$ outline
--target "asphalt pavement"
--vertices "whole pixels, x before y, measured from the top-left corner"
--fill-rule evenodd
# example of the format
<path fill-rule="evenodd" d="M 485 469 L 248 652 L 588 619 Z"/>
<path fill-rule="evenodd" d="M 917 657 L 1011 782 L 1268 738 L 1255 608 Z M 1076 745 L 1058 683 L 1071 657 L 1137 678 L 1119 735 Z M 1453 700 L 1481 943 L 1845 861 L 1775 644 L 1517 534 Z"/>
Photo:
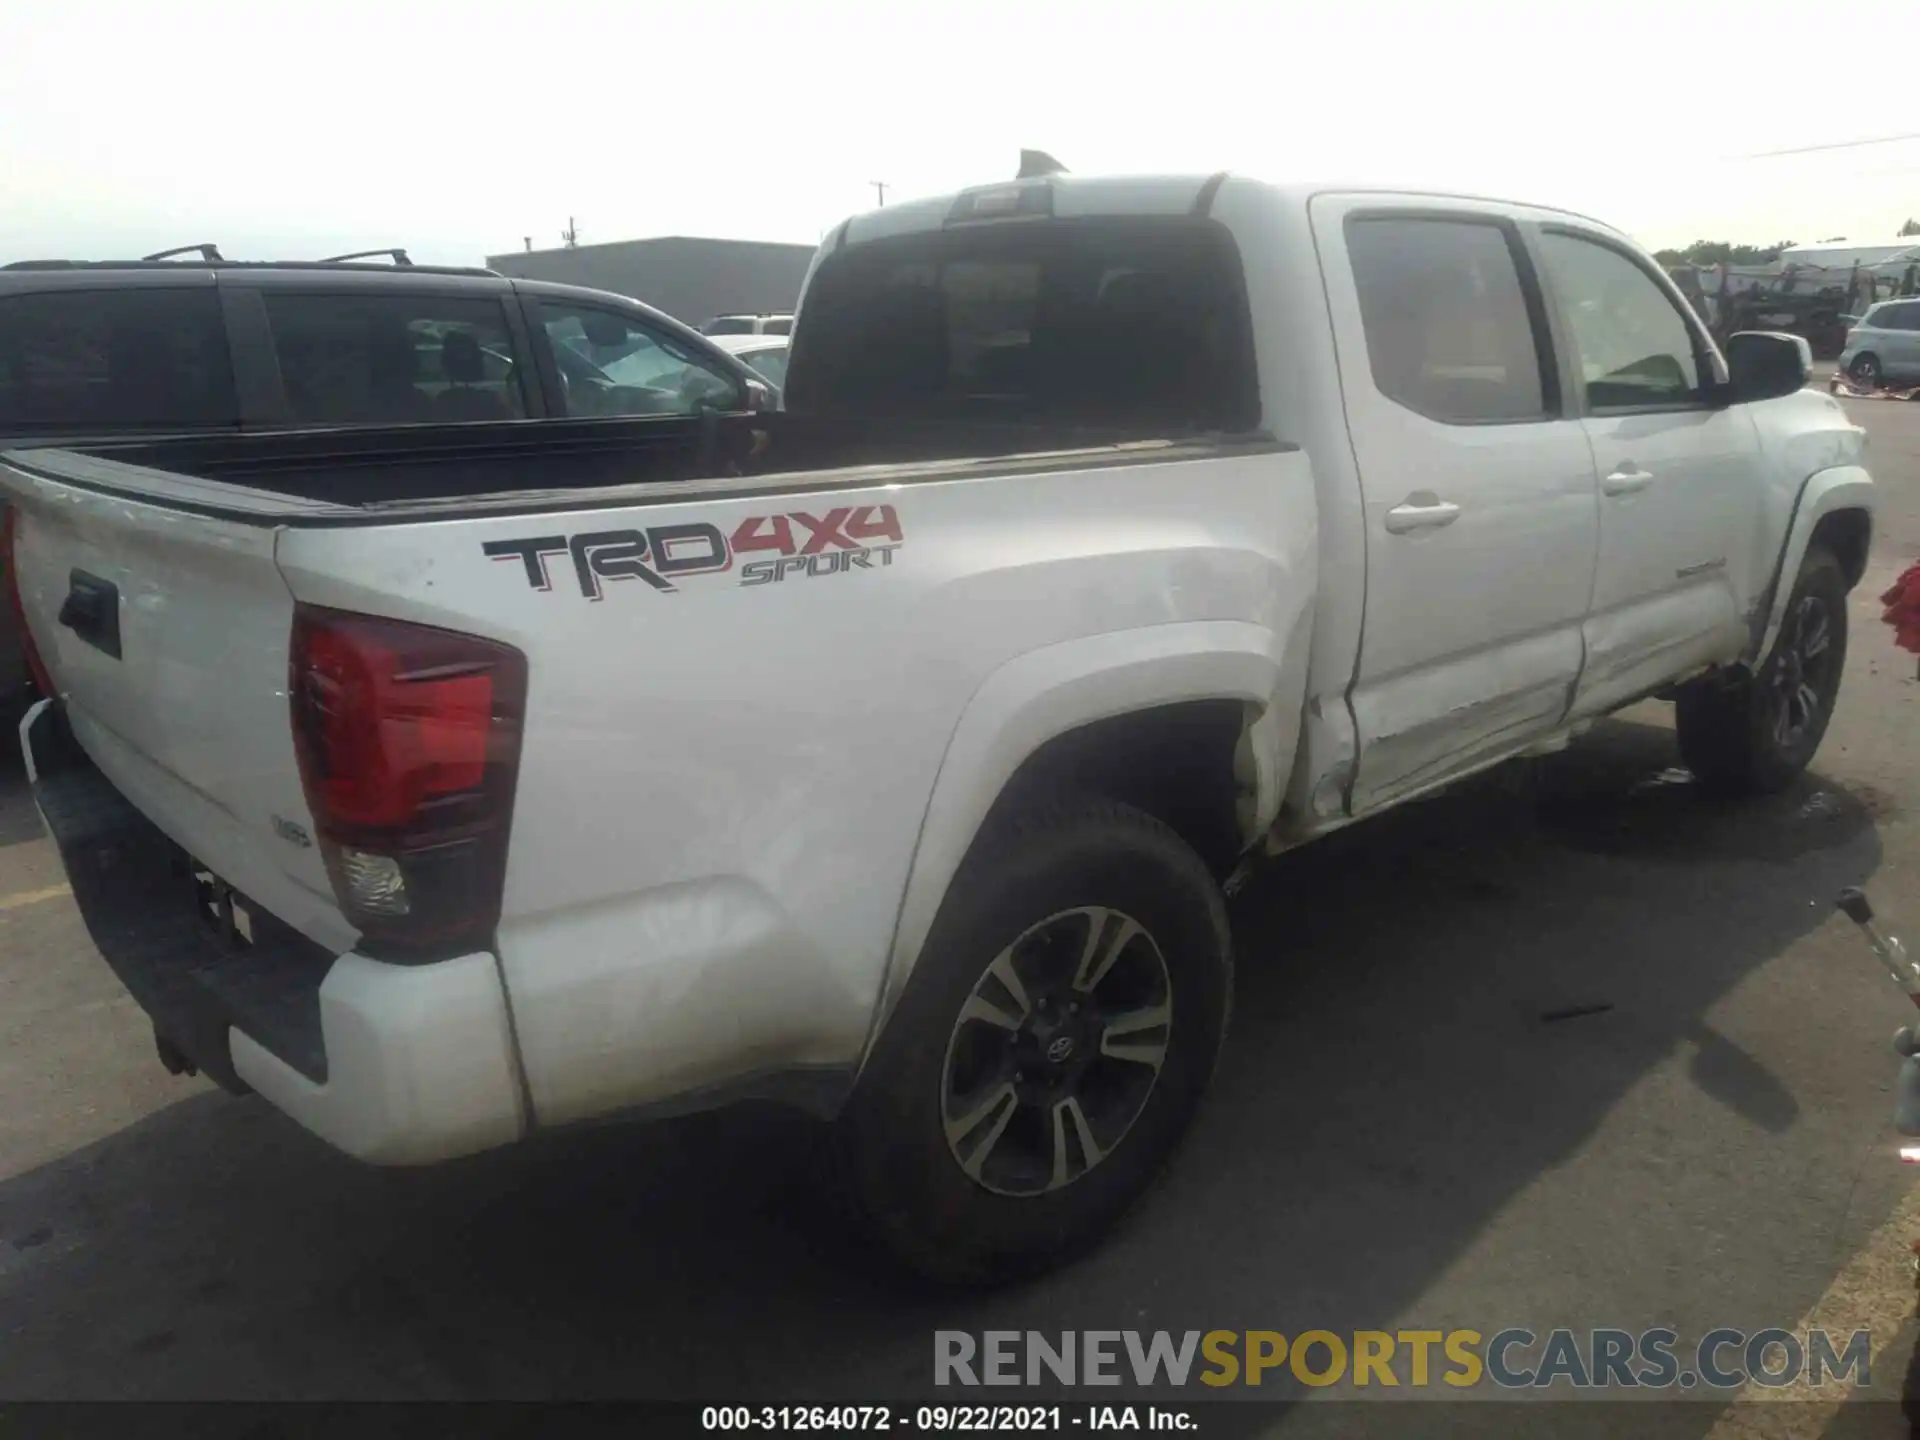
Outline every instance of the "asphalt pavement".
<path fill-rule="evenodd" d="M 1920 942 L 1920 771 L 1914 666 L 1877 622 L 1876 594 L 1920 549 L 1920 404 L 1852 400 L 1884 498 L 1869 575 L 1854 597 L 1848 671 L 1838 714 L 1812 772 L 1786 794 L 1743 806 L 1712 803 L 1680 775 L 1666 706 L 1639 706 L 1557 757 L 1504 771 L 1272 863 L 1233 902 L 1241 982 L 1229 1051 L 1209 1102 L 1174 1167 L 1104 1247 L 1063 1274 L 987 1297 L 903 1293 L 858 1263 L 811 1197 L 811 1128 L 769 1109 L 576 1132 L 428 1171 L 376 1171 L 336 1155 L 264 1105 L 161 1070 L 146 1022 L 91 949 L 10 755 L 0 785 L 0 1398 L 926 1398 L 936 1330 L 1473 1329 L 1795 1327 L 1805 1317 L 1905 1313 L 1895 1247 L 1912 1177 L 1891 1159 L 1889 1037 L 1904 1004 L 1831 902 L 1858 883 Z M 1668 1414 L 1673 1434 L 1727 1433 L 1723 1398 L 1691 1397 Z M 1898 1433 L 1892 1409 L 1815 1417 L 1828 1435 Z M 1314 1430 L 1312 1404 L 1267 1418 L 1283 1434 Z M 1876 1391 L 1905 1360 L 1908 1332 L 1886 1344 Z"/>

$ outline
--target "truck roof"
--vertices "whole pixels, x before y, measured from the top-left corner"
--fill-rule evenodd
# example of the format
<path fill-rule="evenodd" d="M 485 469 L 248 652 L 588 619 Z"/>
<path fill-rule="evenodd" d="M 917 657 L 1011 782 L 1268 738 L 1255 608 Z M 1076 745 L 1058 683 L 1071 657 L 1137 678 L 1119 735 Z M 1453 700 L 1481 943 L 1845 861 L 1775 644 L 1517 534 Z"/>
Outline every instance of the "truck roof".
<path fill-rule="evenodd" d="M 1457 200 L 1559 214 L 1618 234 L 1617 227 L 1585 214 L 1560 207 L 1504 197 L 1438 188 L 1368 182 L 1346 183 L 1297 180 L 1279 182 L 1225 171 L 1132 175 L 1081 175 L 1062 173 L 1028 179 L 986 183 L 952 193 L 897 203 L 850 217 L 828 240 L 830 247 L 849 241 L 860 243 L 942 227 L 956 217 L 956 209 L 981 196 L 1041 189 L 1049 192 L 1054 216 L 1204 214 L 1221 188 L 1228 184 L 1264 188 L 1289 208 L 1304 209 L 1316 195 L 1369 193 L 1412 198 Z"/>

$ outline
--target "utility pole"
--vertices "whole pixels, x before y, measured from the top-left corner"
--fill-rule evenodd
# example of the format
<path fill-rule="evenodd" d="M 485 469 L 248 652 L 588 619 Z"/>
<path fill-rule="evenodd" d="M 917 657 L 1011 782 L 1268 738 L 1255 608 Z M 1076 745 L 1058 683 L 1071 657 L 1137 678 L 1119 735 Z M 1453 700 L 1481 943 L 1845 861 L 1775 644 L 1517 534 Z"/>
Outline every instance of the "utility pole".
<path fill-rule="evenodd" d="M 530 253 L 532 248 L 531 242 L 532 236 L 523 236 L 523 246 L 525 251 Z"/>
<path fill-rule="evenodd" d="M 574 217 L 570 216 L 567 228 L 560 234 L 564 244 L 567 248 L 575 248 L 578 243 L 578 230 Z"/>
<path fill-rule="evenodd" d="M 884 207 L 886 191 L 890 188 L 887 182 L 877 181 L 868 182 L 877 192 L 879 206 Z"/>

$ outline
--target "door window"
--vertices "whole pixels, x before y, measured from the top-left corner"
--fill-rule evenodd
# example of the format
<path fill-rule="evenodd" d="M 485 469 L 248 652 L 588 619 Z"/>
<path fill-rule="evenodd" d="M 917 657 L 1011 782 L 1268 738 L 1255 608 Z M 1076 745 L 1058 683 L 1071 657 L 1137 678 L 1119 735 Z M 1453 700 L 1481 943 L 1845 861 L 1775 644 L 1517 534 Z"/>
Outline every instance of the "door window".
<path fill-rule="evenodd" d="M 539 309 L 565 396 L 565 413 L 573 417 L 598 418 L 637 415 L 691 415 L 707 409 L 745 409 L 742 387 L 733 374 L 681 342 L 610 310 L 542 301 Z"/>
<path fill-rule="evenodd" d="M 0 427 L 115 429 L 238 425 L 238 404 L 217 292 L 210 285 L 191 288 L 130 287 L 114 290 L 31 293 L 0 299 Z"/>
<path fill-rule="evenodd" d="M 427 293 L 306 293 L 269 290 L 263 297 L 293 420 L 323 425 L 431 423 L 522 418 L 525 414 L 518 367 L 502 306 L 495 300 Z"/>
<path fill-rule="evenodd" d="M 1420 414 L 1449 423 L 1489 423 L 1537 420 L 1548 416 L 1550 389 L 1507 230 L 1493 221 L 1363 216 L 1348 225 L 1348 246 L 1360 303 L 1371 372 L 1382 395 Z"/>
<path fill-rule="evenodd" d="M 740 353 L 739 357 L 749 366 L 776 386 L 784 386 L 789 353 L 785 346 Z"/>
<path fill-rule="evenodd" d="M 1562 313 L 1567 320 L 1587 405 L 1594 411 L 1684 405 L 1703 401 L 1697 337 L 1673 299 L 1632 258 L 1606 244 L 1551 230 L 1540 237 L 1544 263 Z"/>

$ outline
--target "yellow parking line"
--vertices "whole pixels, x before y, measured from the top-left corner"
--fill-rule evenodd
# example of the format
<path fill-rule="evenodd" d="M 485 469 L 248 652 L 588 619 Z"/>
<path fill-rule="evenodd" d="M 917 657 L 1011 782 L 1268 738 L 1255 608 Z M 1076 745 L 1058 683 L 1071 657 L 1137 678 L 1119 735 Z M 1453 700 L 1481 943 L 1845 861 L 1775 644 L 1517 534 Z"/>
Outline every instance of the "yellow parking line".
<path fill-rule="evenodd" d="M 1834 1334 L 1837 1346 L 1856 1330 L 1871 1329 L 1874 1389 L 1885 1394 L 1883 1369 L 1896 1376 L 1905 1371 L 1907 1355 L 1890 1353 L 1887 1347 L 1916 1309 L 1910 1243 L 1920 1236 L 1920 1189 L 1914 1189 L 1850 1259 L 1795 1330 L 1803 1336 L 1808 1329 L 1824 1329 Z M 1844 1383 L 1812 1387 L 1803 1380 L 1797 1384 L 1771 1388 L 1749 1382 L 1717 1420 L 1705 1440 L 1812 1440 L 1823 1433 L 1851 1392 Z M 1757 1402 L 1798 1402 L 1766 1405 Z"/>
<path fill-rule="evenodd" d="M 0 898 L 0 911 L 8 911 L 29 906 L 53 899 L 66 896 L 71 893 L 69 885 L 61 884 L 35 890 L 22 892 Z"/>

